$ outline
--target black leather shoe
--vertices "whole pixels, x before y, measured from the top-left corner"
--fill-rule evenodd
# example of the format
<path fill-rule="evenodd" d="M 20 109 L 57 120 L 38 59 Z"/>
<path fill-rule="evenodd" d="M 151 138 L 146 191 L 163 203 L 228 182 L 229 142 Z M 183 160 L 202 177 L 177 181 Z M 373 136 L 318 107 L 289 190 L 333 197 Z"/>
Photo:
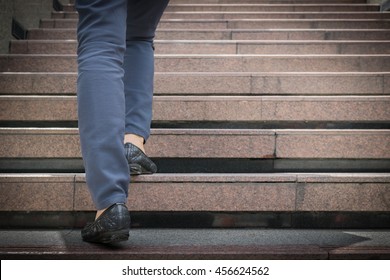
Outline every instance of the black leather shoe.
<path fill-rule="evenodd" d="M 97 243 L 104 243 L 106 244 L 119 242 L 128 240 L 129 236 L 130 222 L 130 217 L 129 212 L 125 204 L 114 204 L 103 212 L 94 222 L 88 224 L 82 229 L 81 233 L 83 241 Z"/>
<path fill-rule="evenodd" d="M 129 164 L 130 172 L 131 175 L 152 174 L 157 172 L 157 167 L 155 163 L 141 150 L 136 146 L 131 143 L 126 143 L 125 146 L 126 156 Z"/>

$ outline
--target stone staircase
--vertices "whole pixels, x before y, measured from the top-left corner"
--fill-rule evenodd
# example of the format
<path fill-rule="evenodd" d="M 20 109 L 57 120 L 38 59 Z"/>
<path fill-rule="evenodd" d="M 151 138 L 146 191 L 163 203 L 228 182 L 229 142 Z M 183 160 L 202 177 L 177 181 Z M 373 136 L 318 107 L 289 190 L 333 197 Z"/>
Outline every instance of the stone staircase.
<path fill-rule="evenodd" d="M 325 228 L 390 229 L 390 12 L 379 13 L 379 6 L 362 0 L 172 0 L 157 31 L 154 113 L 152 135 L 146 148 L 159 167 L 159 174 L 133 177 L 130 186 L 129 208 L 133 214 L 133 228 L 275 228 L 280 229 Z M 40 229 L 79 228 L 92 218 L 94 209 L 86 187 L 79 145 L 76 105 L 76 33 L 77 15 L 71 3 L 61 12 L 53 12 L 51 19 L 41 19 L 41 28 L 28 30 L 28 39 L 11 41 L 9 55 L 0 55 L 0 225 L 2 229 Z M 373 257 L 389 256 L 390 247 L 379 247 L 379 251 L 369 251 Z M 294 257 L 310 257 L 310 251 L 298 250 Z M 274 254 L 268 248 L 267 257 L 278 258 L 280 247 Z"/>

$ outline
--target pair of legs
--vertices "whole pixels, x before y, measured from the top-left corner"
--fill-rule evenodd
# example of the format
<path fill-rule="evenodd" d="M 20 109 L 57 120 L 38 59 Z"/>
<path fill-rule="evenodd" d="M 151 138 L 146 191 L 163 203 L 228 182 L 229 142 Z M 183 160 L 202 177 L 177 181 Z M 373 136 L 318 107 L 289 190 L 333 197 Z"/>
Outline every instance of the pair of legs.
<path fill-rule="evenodd" d="M 76 8 L 79 14 L 79 21 L 77 33 L 79 45 L 78 50 L 78 78 L 77 87 L 79 128 L 81 147 L 86 173 L 86 178 L 90 193 L 99 215 L 103 210 L 116 203 L 126 203 L 130 178 L 128 161 L 125 155 L 124 142 L 131 142 L 143 150 L 143 143 L 149 138 L 152 112 L 154 61 L 153 40 L 158 22 L 169 0 L 76 0 Z"/>

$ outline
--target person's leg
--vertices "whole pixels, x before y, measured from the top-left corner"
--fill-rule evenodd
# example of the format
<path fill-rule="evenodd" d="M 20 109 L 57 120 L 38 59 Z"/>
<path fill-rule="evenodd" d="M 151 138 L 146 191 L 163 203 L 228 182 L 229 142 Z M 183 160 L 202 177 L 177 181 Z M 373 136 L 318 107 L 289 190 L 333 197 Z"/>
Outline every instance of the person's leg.
<path fill-rule="evenodd" d="M 125 74 L 124 78 L 126 105 L 126 134 L 124 138 L 126 154 L 129 164 L 130 171 L 132 175 L 145 174 L 151 174 L 157 172 L 157 167 L 145 154 L 144 144 L 149 137 L 152 118 L 153 84 L 154 74 L 154 56 L 153 41 L 158 23 L 165 9 L 168 4 L 169 0 L 129 0 L 128 5 L 128 10 L 126 40 L 126 50 L 124 64 Z"/>
<path fill-rule="evenodd" d="M 77 33 L 79 42 L 78 51 L 78 76 L 77 87 L 79 128 L 81 148 L 86 172 L 86 179 L 92 198 L 97 210 L 103 210 L 117 203 L 125 204 L 127 200 L 129 179 L 129 171 L 123 143 L 125 131 L 125 104 L 123 78 L 124 72 L 122 67 L 125 49 L 127 6 L 127 0 L 106 1 L 102 0 L 76 0 L 76 8 L 79 14 L 79 21 Z"/>
<path fill-rule="evenodd" d="M 126 105 L 126 130 L 125 143 L 129 142 L 134 144 L 144 152 L 143 144 L 149 137 L 152 118 L 153 84 L 154 74 L 154 56 L 153 41 L 156 29 L 162 15 L 165 9 L 168 4 L 169 0 L 129 0 L 128 5 L 127 31 L 126 34 L 126 48 L 124 64 L 125 73 L 124 78 Z"/>

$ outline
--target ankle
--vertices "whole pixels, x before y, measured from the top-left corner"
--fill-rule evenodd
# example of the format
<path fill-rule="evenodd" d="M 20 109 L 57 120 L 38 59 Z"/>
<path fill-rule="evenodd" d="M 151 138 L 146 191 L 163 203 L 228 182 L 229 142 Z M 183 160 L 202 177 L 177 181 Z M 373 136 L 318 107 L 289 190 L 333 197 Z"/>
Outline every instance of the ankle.
<path fill-rule="evenodd" d="M 130 143 L 134 145 L 144 152 L 145 152 L 144 143 L 144 138 L 138 135 L 132 134 L 126 134 L 125 137 L 124 142 L 126 143 Z"/>
<path fill-rule="evenodd" d="M 98 219 L 101 215 L 101 213 L 102 215 L 104 211 L 108 209 L 109 208 L 105 208 L 105 209 L 98 210 L 96 213 L 95 220 Z"/>

